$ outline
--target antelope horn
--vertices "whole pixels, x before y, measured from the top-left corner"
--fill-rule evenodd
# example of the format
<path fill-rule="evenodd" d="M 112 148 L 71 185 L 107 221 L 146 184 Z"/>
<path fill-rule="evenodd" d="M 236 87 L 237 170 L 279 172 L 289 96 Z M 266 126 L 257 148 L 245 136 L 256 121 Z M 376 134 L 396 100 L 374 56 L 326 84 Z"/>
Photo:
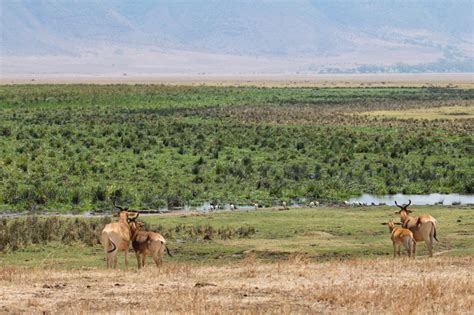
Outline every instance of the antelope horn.
<path fill-rule="evenodd" d="M 128 216 L 129 221 L 130 220 L 134 220 L 138 218 L 139 214 L 139 212 L 133 212 L 136 214 L 132 216 Z"/>
<path fill-rule="evenodd" d="M 115 207 L 120 210 L 125 210 L 125 209 L 121 207 L 116 204 L 116 200 L 114 197 L 113 203 L 114 207 Z"/>
<path fill-rule="evenodd" d="M 396 200 L 395 201 L 395 205 L 401 209 L 403 209 L 403 207 L 399 205 L 398 204 Z"/>
<path fill-rule="evenodd" d="M 409 200 L 409 203 L 404 207 L 407 207 L 411 205 L 411 200 Z"/>

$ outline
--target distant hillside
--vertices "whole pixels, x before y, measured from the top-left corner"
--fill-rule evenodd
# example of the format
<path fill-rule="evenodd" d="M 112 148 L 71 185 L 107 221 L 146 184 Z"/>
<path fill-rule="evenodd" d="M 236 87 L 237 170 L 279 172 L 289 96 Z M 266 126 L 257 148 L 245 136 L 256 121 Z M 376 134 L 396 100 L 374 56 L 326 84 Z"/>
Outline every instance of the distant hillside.
<path fill-rule="evenodd" d="M 2 73 L 119 73 L 123 72 L 142 73 L 190 73 L 209 72 L 213 73 L 330 72 L 441 72 L 447 71 L 473 72 L 473 1 L 467 1 L 282 1 L 156 1 L 152 0 L 130 1 L 46 1 L 42 0 L 18 1 L 1 0 L 1 39 Z"/>

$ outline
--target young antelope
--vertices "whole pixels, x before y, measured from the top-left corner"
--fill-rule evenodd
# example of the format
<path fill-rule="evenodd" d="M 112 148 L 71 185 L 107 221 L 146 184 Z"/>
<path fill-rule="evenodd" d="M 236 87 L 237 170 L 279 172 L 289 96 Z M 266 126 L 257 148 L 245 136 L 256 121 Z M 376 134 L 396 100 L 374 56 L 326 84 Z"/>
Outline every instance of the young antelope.
<path fill-rule="evenodd" d="M 394 257 L 400 256 L 401 245 L 403 245 L 407 251 L 408 257 L 414 257 L 414 247 L 416 243 L 412 232 L 408 229 L 400 227 L 396 227 L 394 222 L 392 219 L 387 222 L 382 223 L 382 225 L 388 225 L 391 234 L 391 238 L 393 245 L 394 253 Z"/>

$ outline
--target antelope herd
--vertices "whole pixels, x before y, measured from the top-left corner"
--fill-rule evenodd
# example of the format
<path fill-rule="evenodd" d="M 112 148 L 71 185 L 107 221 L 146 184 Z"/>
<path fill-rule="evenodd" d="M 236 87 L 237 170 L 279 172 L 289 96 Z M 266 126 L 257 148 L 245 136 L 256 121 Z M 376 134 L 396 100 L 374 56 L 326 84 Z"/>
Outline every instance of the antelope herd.
<path fill-rule="evenodd" d="M 172 256 L 167 246 L 165 238 L 159 233 L 142 230 L 144 223 L 137 220 L 139 213 L 116 205 L 114 200 L 114 206 L 119 210 L 117 222 L 107 224 L 104 228 L 101 234 L 100 241 L 104 248 L 106 254 L 107 268 L 116 268 L 118 259 L 117 255 L 119 251 L 123 251 L 125 256 L 125 265 L 128 269 L 128 250 L 131 243 L 136 255 L 138 267 L 139 269 L 145 266 L 146 256 L 151 256 L 158 268 L 162 263 L 165 252 L 170 256 Z M 413 216 L 409 215 L 414 211 L 407 208 L 412 204 L 410 199 L 408 204 L 400 205 L 395 201 L 395 205 L 401 209 L 394 214 L 400 214 L 400 222 L 394 222 L 392 218 L 387 222 L 383 222 L 382 225 L 388 225 L 393 245 L 394 257 L 400 256 L 401 246 L 405 247 L 408 257 L 415 257 L 416 253 L 416 241 L 424 241 L 428 249 L 429 257 L 433 257 L 433 244 L 434 240 L 438 241 L 436 234 L 436 228 L 437 222 L 435 218 L 427 214 L 422 214 L 418 216 Z M 320 203 L 310 202 L 309 207 L 319 206 Z M 287 203 L 283 201 L 282 205 L 284 209 L 288 209 Z M 231 204 L 231 211 L 237 208 Z M 256 210 L 260 205 L 254 204 Z"/>

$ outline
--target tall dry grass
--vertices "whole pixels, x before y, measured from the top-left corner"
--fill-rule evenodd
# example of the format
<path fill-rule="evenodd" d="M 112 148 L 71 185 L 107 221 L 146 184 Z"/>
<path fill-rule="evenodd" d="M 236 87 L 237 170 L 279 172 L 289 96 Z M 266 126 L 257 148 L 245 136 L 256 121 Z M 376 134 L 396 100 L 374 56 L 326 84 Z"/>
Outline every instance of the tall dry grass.
<path fill-rule="evenodd" d="M 473 256 L 459 257 L 439 257 L 431 259 L 357 259 L 346 261 L 333 261 L 322 263 L 310 263 L 303 255 L 291 257 L 287 260 L 267 265 L 259 261 L 251 253 L 243 262 L 226 266 L 200 266 L 178 263 L 166 263 L 159 269 L 151 265 L 140 271 L 81 270 L 67 271 L 58 270 L 28 269 L 4 266 L 0 268 L 0 286 L 1 290 L 0 313 L 37 312 L 86 313 L 93 312 L 154 313 L 161 312 L 218 314 L 223 313 L 332 313 L 409 314 L 427 313 L 446 314 L 469 314 L 474 310 Z"/>

